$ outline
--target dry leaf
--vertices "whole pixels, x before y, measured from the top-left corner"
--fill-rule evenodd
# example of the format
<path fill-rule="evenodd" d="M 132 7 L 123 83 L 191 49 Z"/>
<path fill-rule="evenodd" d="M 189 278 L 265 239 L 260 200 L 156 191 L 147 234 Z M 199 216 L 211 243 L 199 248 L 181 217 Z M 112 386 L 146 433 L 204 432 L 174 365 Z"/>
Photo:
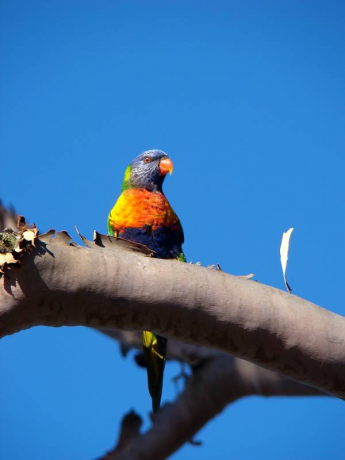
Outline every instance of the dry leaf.
<path fill-rule="evenodd" d="M 25 230 L 27 231 L 24 231 L 22 235 L 23 235 L 23 237 L 26 241 L 30 241 L 33 242 L 35 238 L 35 234 L 34 232 L 30 230 Z"/>
<path fill-rule="evenodd" d="M 22 232 L 22 235 L 25 240 L 29 242 L 35 247 L 35 242 L 38 236 L 38 230 L 35 225 L 34 223 L 32 227 L 33 228 L 28 229 L 28 228 Z"/>
<path fill-rule="evenodd" d="M 288 259 L 289 247 L 291 235 L 294 229 L 290 228 L 287 232 L 283 233 L 282 242 L 281 241 L 280 251 L 280 255 L 281 263 L 283 274 L 285 284 L 288 291 L 289 293 L 293 292 L 287 281 L 286 276 L 286 271 Z"/>

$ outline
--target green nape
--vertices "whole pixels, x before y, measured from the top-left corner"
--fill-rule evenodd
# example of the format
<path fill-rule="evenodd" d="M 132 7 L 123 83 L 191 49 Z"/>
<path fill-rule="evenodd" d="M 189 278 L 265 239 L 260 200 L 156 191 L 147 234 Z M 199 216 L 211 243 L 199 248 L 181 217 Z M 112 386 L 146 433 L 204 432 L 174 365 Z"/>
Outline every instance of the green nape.
<path fill-rule="evenodd" d="M 122 193 L 129 188 L 129 180 L 131 175 L 132 167 L 130 164 L 126 169 L 125 171 L 124 178 L 122 185 L 121 190 Z"/>
<path fill-rule="evenodd" d="M 109 217 L 107 223 L 108 235 L 113 236 L 115 235 L 110 223 L 110 220 Z"/>

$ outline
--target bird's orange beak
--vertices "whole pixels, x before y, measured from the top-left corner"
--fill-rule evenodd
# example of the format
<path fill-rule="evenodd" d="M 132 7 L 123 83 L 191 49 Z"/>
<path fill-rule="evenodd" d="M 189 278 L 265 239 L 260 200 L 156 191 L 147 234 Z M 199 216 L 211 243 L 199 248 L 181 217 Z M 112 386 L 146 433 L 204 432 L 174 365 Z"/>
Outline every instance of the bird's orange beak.
<path fill-rule="evenodd" d="M 173 165 L 172 161 L 168 158 L 164 158 L 160 161 L 159 168 L 160 168 L 160 172 L 162 175 L 166 175 L 169 172 L 171 175 L 173 171 Z"/>

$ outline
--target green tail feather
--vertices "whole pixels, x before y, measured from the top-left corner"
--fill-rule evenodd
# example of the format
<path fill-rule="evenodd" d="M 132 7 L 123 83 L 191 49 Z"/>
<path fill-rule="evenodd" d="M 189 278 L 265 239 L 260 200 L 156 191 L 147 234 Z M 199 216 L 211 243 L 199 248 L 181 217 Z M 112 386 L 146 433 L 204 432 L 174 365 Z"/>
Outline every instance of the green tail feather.
<path fill-rule="evenodd" d="M 142 332 L 144 353 L 147 367 L 147 371 L 149 392 L 152 399 L 152 409 L 154 413 L 157 413 L 160 407 L 163 383 L 163 377 L 165 365 L 167 349 L 167 339 L 149 332 L 147 331 Z"/>
<path fill-rule="evenodd" d="M 147 371 L 149 392 L 152 399 L 152 409 L 155 414 L 159 411 L 163 385 L 163 378 L 166 359 L 168 339 L 154 334 L 148 331 L 144 331 L 142 334 L 143 345 Z M 183 251 L 177 259 L 182 262 L 187 262 Z"/>

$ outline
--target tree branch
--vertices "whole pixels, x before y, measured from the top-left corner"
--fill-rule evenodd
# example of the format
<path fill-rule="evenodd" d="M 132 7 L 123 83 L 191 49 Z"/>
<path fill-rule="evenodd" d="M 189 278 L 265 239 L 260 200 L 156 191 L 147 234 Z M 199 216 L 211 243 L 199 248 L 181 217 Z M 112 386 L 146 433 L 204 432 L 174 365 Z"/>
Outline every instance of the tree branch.
<path fill-rule="evenodd" d="M 158 414 L 152 417 L 152 426 L 144 433 L 139 432 L 138 416 L 134 417 L 132 412 L 124 417 L 123 425 L 117 446 L 99 460 L 107 460 L 164 459 L 180 448 L 184 444 L 191 441 L 199 430 L 208 422 L 218 414 L 229 404 L 243 397 L 252 395 L 271 396 L 303 396 L 320 395 L 319 391 L 311 387 L 299 384 L 278 374 L 259 367 L 246 361 L 238 359 L 219 351 L 184 344 L 171 340 L 169 344 L 170 358 L 187 361 L 192 357 L 194 368 L 192 376 L 188 377 L 183 391 L 172 404 L 167 404 L 162 407 Z M 141 348 L 140 334 L 132 332 L 104 332 L 120 340 L 130 347 Z M 134 426 L 128 423 L 134 419 Z M 129 432 L 131 425 L 135 428 Z"/>
<path fill-rule="evenodd" d="M 345 351 L 344 347 L 345 319 L 300 298 L 258 283 L 209 269 L 173 261 L 156 259 L 143 255 L 139 246 L 121 240 L 98 235 L 95 243 L 87 242 L 89 248 L 69 244 L 70 238 L 66 233 L 60 232 L 51 240 L 52 234 L 42 235 L 28 253 L 24 254 L 20 266 L 13 265 L 6 275 L 0 289 L 0 331 L 1 337 L 36 325 L 58 326 L 67 325 L 81 325 L 111 329 L 134 330 L 148 330 L 182 341 L 219 349 L 240 357 L 344 399 L 345 395 Z"/>

